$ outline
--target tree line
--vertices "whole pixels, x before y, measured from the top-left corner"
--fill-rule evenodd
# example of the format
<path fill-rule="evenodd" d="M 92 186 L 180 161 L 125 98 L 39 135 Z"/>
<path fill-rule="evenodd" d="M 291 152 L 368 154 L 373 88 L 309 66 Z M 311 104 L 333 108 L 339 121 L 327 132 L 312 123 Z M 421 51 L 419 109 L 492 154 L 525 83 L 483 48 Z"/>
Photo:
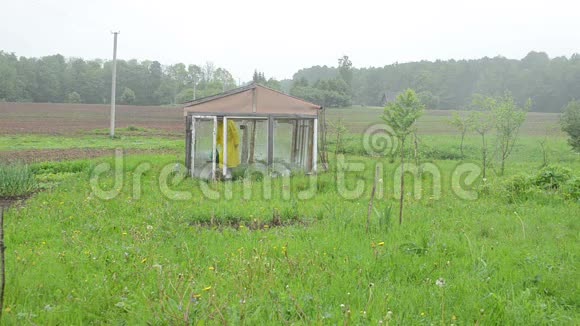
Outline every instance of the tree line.
<path fill-rule="evenodd" d="M 519 61 L 500 57 L 471 60 L 424 61 L 400 64 L 396 63 L 382 67 L 355 68 L 348 56 L 341 57 L 336 67 L 316 66 L 299 70 L 292 79 L 279 81 L 265 77 L 263 72 L 256 71 L 252 77 L 253 81 L 327 107 L 340 107 L 353 105 L 383 106 L 392 101 L 406 89 L 414 89 L 421 101 L 429 109 L 463 109 L 469 105 L 474 94 L 497 97 L 509 91 L 517 102 L 523 105 L 528 99 L 532 99 L 531 111 L 558 112 L 571 100 L 580 98 L 580 54 L 564 57 L 549 58 L 544 52 L 531 52 Z M 0 101 L 21 102 L 37 102 L 110 103 L 112 61 L 104 60 L 85 60 L 54 55 L 37 58 L 18 57 L 14 54 L 0 51 Z M 238 85 L 229 71 L 209 63 L 203 65 L 185 64 L 163 65 L 157 61 L 117 60 L 117 102 L 124 104 L 147 105 L 176 104 L 222 92 Z"/>
<path fill-rule="evenodd" d="M 37 58 L 18 57 L 14 54 L 0 51 L 0 101 L 18 102 L 89 103 L 109 103 L 112 78 L 112 61 L 97 60 L 84 60 L 80 58 L 66 58 L 61 55 L 54 55 Z M 230 72 L 209 62 L 203 65 L 186 64 L 163 65 L 157 61 L 117 60 L 117 101 L 122 104 L 149 105 L 175 104 L 219 93 L 225 90 L 235 88 L 237 84 Z"/>
<path fill-rule="evenodd" d="M 351 96 L 344 102 L 372 106 L 382 106 L 395 100 L 397 95 L 410 88 L 416 90 L 418 96 L 428 109 L 463 109 L 471 103 L 474 94 L 496 97 L 504 95 L 507 90 L 513 95 L 517 103 L 525 104 L 530 98 L 533 104 L 531 110 L 545 112 L 560 112 L 569 101 L 580 98 L 580 54 L 574 54 L 569 57 L 549 58 L 547 54 L 542 52 L 531 52 L 520 60 L 508 59 L 503 57 L 485 58 L 474 60 L 452 60 L 431 62 L 427 61 L 387 65 L 383 67 L 355 68 L 350 64 L 347 69 L 341 63 L 336 67 L 316 66 L 300 70 L 294 74 L 289 92 L 299 86 L 297 94 L 309 97 L 309 92 L 315 92 L 322 80 L 336 83 L 334 90 L 340 93 L 344 85 L 335 81 L 342 78 L 350 88 L 348 93 L 342 93 Z"/>

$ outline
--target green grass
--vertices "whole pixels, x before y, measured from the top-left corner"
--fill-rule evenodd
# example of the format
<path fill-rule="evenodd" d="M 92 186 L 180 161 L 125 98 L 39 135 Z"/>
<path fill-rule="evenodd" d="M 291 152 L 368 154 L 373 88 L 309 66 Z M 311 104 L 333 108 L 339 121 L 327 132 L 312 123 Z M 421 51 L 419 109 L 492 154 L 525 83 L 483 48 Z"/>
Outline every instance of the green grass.
<path fill-rule="evenodd" d="M 381 117 L 384 111 L 383 107 L 366 107 L 355 106 L 343 108 L 331 108 L 326 110 L 326 117 L 328 121 L 335 121 L 341 117 L 351 132 L 356 133 L 360 133 L 367 129 L 372 123 L 383 123 Z M 417 122 L 418 132 L 423 135 L 454 135 L 458 132 L 449 123 L 452 113 L 462 111 L 446 110 L 426 110 L 423 115 Z M 521 128 L 521 134 L 527 136 L 543 136 L 547 134 L 551 136 L 560 135 L 559 120 L 561 115 L 552 113 L 529 112 L 526 119 Z"/>
<path fill-rule="evenodd" d="M 183 138 L 172 138 L 149 136 L 145 137 L 141 136 L 122 136 L 112 139 L 105 135 L 100 135 L 66 136 L 35 135 L 0 135 L 0 151 L 5 151 L 41 149 L 62 149 L 85 148 L 114 149 L 114 148 L 137 149 L 183 149 Z"/>
<path fill-rule="evenodd" d="M 37 189 L 37 184 L 32 171 L 27 165 L 15 164 L 6 164 L 0 163 L 0 198 L 14 198 L 28 195 Z"/>
<path fill-rule="evenodd" d="M 580 324 L 580 286 L 577 281 L 580 203 L 551 190 L 539 190 L 522 197 L 506 196 L 506 183 L 514 173 L 536 175 L 543 162 L 536 138 L 526 137 L 517 145 L 504 178 L 491 172 L 487 182 L 477 181 L 472 190 L 478 190 L 478 200 L 462 200 L 452 191 L 451 176 L 461 160 L 424 158 L 438 168 L 442 182 L 441 197 L 434 196 L 431 185 L 436 181 L 426 172 L 423 178 L 423 196 L 417 199 L 411 191 L 416 180 L 409 179 L 404 223 L 396 224 L 398 205 L 394 194 L 396 161 L 361 156 L 356 139 L 351 138 L 346 160 L 365 164 L 364 172 L 346 174 L 346 189 L 353 189 L 358 179 L 366 182 L 362 196 L 346 200 L 338 191 L 336 170 L 320 175 L 313 198 L 299 199 L 297 193 L 309 188 L 309 177 L 297 175 L 290 180 L 291 198 L 282 198 L 283 180 L 274 180 L 271 200 L 260 195 L 264 183 L 253 181 L 251 199 L 243 198 L 243 181 L 231 183 L 231 199 L 226 199 L 227 183 L 209 184 L 220 196 L 213 199 L 202 194 L 202 182 L 188 178 L 174 185 L 170 181 L 169 190 L 183 192 L 179 200 L 169 200 L 159 185 L 160 170 L 184 160 L 174 155 L 126 156 L 120 194 L 111 200 L 98 199 L 90 189 L 90 170 L 100 162 L 113 163 L 111 159 L 77 162 L 61 169 L 58 163 L 33 168 L 44 173 L 72 173 L 53 188 L 37 194 L 22 208 L 6 212 L 7 278 L 4 324 L 199 324 L 314 324 L 393 324 Z M 550 144 L 550 163 L 562 164 L 578 177 L 580 159 L 566 147 L 563 139 L 553 138 Z M 382 196 L 376 201 L 369 234 L 364 230 L 372 180 L 376 163 L 383 166 Z M 423 144 L 444 153 L 457 151 L 457 137 L 423 137 Z M 477 162 L 479 155 L 477 137 L 468 139 L 466 162 Z M 148 163 L 152 168 L 143 173 L 141 191 L 136 193 L 132 172 Z M 114 187 L 114 173 L 105 171 L 99 183 L 105 190 Z M 446 281 L 442 288 L 435 283 L 440 277 Z"/>

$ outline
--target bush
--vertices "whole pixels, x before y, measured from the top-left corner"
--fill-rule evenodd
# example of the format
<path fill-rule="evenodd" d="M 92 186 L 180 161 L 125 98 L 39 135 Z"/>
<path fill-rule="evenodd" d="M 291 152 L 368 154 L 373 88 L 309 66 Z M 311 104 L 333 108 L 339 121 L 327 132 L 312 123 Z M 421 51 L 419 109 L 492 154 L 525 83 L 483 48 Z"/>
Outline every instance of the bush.
<path fill-rule="evenodd" d="M 570 169 L 556 165 L 548 165 L 540 170 L 538 174 L 534 177 L 534 184 L 539 187 L 546 190 L 556 190 L 561 188 L 566 182 L 572 178 L 572 174 Z"/>
<path fill-rule="evenodd" d="M 436 148 L 425 146 L 420 146 L 420 157 L 425 159 L 440 160 L 460 160 L 463 158 L 460 152 L 456 150 L 452 149 L 442 148 Z"/>
<path fill-rule="evenodd" d="M 564 196 L 568 199 L 570 199 L 575 200 L 580 202 L 580 178 L 578 177 L 573 177 L 564 184 L 563 189 Z"/>
<path fill-rule="evenodd" d="M 8 165 L 0 164 L 0 197 L 18 197 L 28 195 L 37 189 L 37 184 L 32 171 L 27 165 L 13 164 Z"/>
<path fill-rule="evenodd" d="M 533 194 L 546 194 L 547 191 L 561 195 L 564 199 L 580 200 L 580 178 L 573 175 L 570 169 L 557 165 L 550 165 L 540 170 L 536 175 L 514 175 L 504 180 L 502 184 L 502 189 L 506 196 L 512 200 L 516 198 L 523 199 L 528 199 Z"/>
<path fill-rule="evenodd" d="M 561 118 L 561 129 L 569 135 L 569 139 L 568 141 L 570 145 L 576 152 L 580 152 L 580 101 L 576 100 L 569 102 Z"/>
<path fill-rule="evenodd" d="M 503 183 L 503 187 L 509 194 L 514 195 L 521 195 L 527 192 L 535 186 L 533 182 L 533 177 L 526 175 L 515 175 L 506 179 Z"/>

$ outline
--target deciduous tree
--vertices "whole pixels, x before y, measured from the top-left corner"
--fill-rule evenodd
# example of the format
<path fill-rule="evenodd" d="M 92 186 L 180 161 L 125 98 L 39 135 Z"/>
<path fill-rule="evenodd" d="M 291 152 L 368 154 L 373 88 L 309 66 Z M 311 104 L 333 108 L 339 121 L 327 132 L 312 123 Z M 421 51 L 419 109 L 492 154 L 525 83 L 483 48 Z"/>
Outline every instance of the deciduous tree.
<path fill-rule="evenodd" d="M 404 148 L 406 139 L 414 130 L 417 119 L 423 114 L 424 106 L 419 99 L 414 90 L 408 89 L 406 91 L 398 96 L 395 102 L 388 104 L 385 108 L 382 118 L 392 129 L 398 138 L 400 144 L 401 166 L 400 193 L 400 201 L 399 222 L 401 225 L 403 218 L 404 192 L 404 174 L 405 152 Z"/>
<path fill-rule="evenodd" d="M 525 107 L 520 107 L 516 104 L 514 99 L 511 94 L 507 93 L 493 102 L 494 104 L 491 111 L 493 116 L 494 125 L 497 135 L 497 147 L 499 152 L 500 166 L 500 174 L 503 175 L 505 171 L 505 162 L 510 155 L 518 138 L 519 130 L 526 118 L 527 112 L 531 106 L 531 100 L 528 101 Z"/>
<path fill-rule="evenodd" d="M 580 101 L 574 100 L 569 102 L 561 118 L 561 129 L 569 135 L 568 143 L 576 152 L 580 152 Z"/>

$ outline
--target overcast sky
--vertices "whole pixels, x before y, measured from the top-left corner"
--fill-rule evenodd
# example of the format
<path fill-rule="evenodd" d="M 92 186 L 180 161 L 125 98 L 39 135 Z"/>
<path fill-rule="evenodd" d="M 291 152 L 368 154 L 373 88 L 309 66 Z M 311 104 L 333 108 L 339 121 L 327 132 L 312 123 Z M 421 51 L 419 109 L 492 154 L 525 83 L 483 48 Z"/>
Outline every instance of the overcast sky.
<path fill-rule="evenodd" d="M 59 53 L 67 57 L 98 58 L 110 59 L 112 55 L 112 30 L 120 30 L 118 57 L 124 59 L 157 60 L 166 65 L 179 62 L 200 64 L 209 61 L 230 71 L 236 79 L 249 80 L 255 68 L 279 79 L 290 78 L 298 69 L 315 65 L 335 66 L 340 55 L 349 55 L 355 67 L 382 66 L 396 62 L 444 59 L 466 59 L 500 55 L 520 59 L 532 50 L 547 52 L 552 57 L 580 53 L 580 1 L 563 0 L 539 1 L 486 0 L 380 1 L 359 0 L 351 1 L 285 0 L 201 1 L 169 0 L 148 2 L 141 0 L 0 0 L 0 50 L 27 56 L 41 56 Z"/>

